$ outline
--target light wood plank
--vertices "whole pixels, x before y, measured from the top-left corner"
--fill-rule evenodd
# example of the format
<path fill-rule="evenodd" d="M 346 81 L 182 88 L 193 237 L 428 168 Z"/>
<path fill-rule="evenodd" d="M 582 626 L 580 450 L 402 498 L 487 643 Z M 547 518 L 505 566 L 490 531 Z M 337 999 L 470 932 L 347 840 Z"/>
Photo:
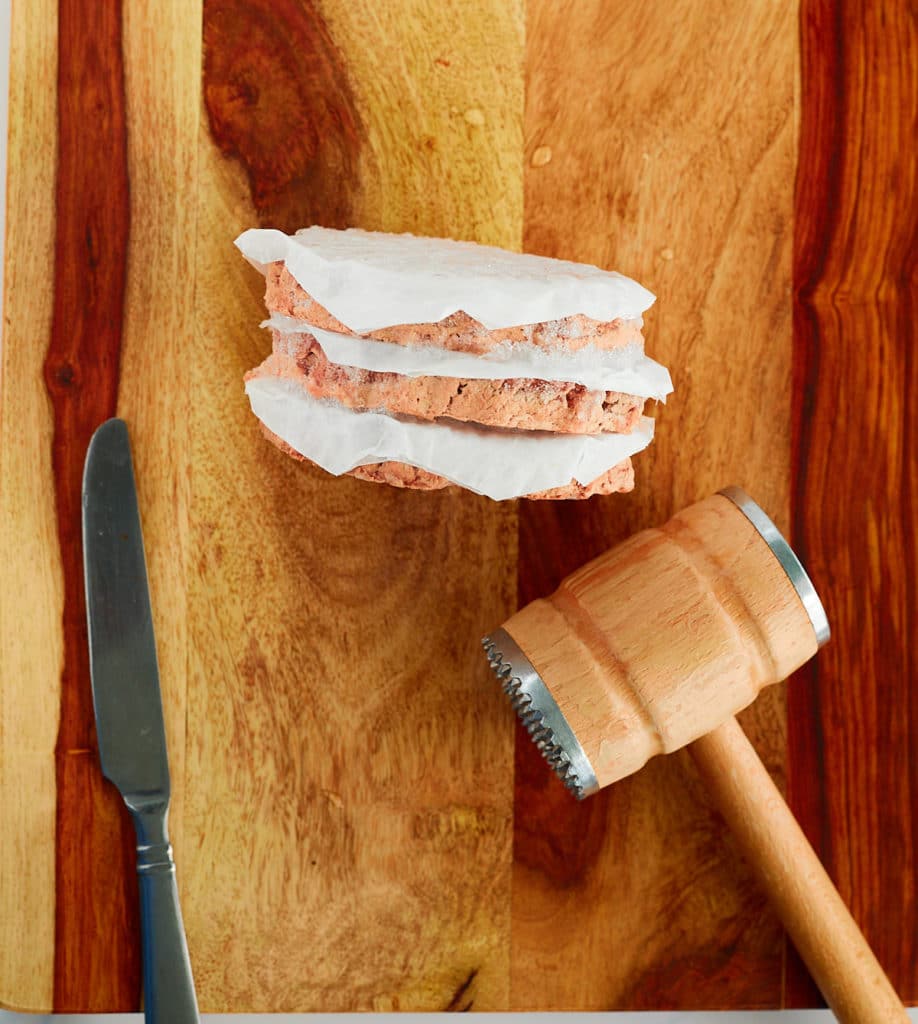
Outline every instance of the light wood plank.
<path fill-rule="evenodd" d="M 401 0 L 391 3 L 325 1 L 321 6 L 344 66 L 348 67 L 366 134 L 359 152 L 359 196 L 357 208 L 362 227 L 373 230 L 405 231 L 460 238 L 519 250 L 522 240 L 523 162 L 522 141 L 524 13 L 522 0 L 483 0 L 438 2 L 434 0 Z"/>
<path fill-rule="evenodd" d="M 399 17 L 379 15 L 373 3 L 304 5 L 285 31 L 313 56 L 311 93 L 302 98 L 323 125 L 323 102 L 338 103 L 336 120 L 310 153 L 287 152 L 283 133 L 252 157 L 247 145 L 249 123 L 226 99 L 232 94 L 217 63 L 204 71 L 208 115 L 200 151 L 193 443 L 188 778 L 185 831 L 198 838 L 186 882 L 187 920 L 206 1010 L 424 1010 L 507 1006 L 513 725 L 477 648 L 477 638 L 512 609 L 516 558 L 516 511 L 467 494 L 401 492 L 323 474 L 282 457 L 261 439 L 242 392 L 241 376 L 269 350 L 260 330 L 262 282 L 230 245 L 235 233 L 261 220 L 291 228 L 315 221 L 478 238 L 520 246 L 521 12 L 501 3 L 478 3 L 467 19 L 474 28 L 451 32 L 450 69 L 437 65 L 452 19 L 436 4 L 406 4 Z M 282 95 L 278 83 L 299 72 L 259 43 L 234 51 L 233 81 L 250 95 Z M 506 66 L 477 101 L 486 124 L 450 121 L 449 105 L 470 89 L 480 64 L 483 23 Z M 221 5 L 205 6 L 205 42 L 240 38 Z M 250 31 L 274 38 L 278 29 L 268 18 Z M 239 155 L 247 173 L 217 151 L 211 130 L 225 152 Z M 379 75 L 396 54 L 401 64 Z M 288 156 L 297 172 L 285 179 Z M 293 124 L 300 110 L 282 111 Z"/>
<path fill-rule="evenodd" d="M 50 0 L 14 4 L 11 28 L 7 208 L 4 274 L 4 320 L 0 398 L 3 443 L 0 447 L 0 563 L 3 567 L 3 585 L 0 589 L 0 662 L 4 684 L 0 688 L 0 788 L 2 792 L 3 826 L 0 830 L 0 920 L 4 925 L 0 950 L 0 1005 L 21 1010 L 43 1010 L 51 1006 L 53 983 L 55 847 L 55 747 L 57 735 L 62 659 L 61 618 L 63 601 L 51 463 L 52 418 L 43 380 L 44 343 L 51 329 L 52 297 L 46 284 L 54 259 L 54 197 L 57 117 L 56 96 L 57 27 L 56 4 Z"/>
<path fill-rule="evenodd" d="M 637 492 L 575 509 L 527 508 L 522 522 L 521 599 L 537 597 L 583 560 L 642 526 L 661 523 L 673 512 L 729 483 L 743 484 L 785 529 L 789 521 L 790 381 L 791 367 L 790 283 L 795 136 L 793 90 L 797 44 L 795 3 L 745 5 L 723 0 L 713 5 L 530 1 L 527 8 L 527 52 L 525 245 L 527 250 L 614 267 L 637 278 L 659 296 L 646 318 L 648 352 L 672 368 L 676 391 L 665 408 L 656 409 L 657 439 L 636 461 Z M 781 1001 L 782 934 L 681 757 L 655 763 L 596 798 L 596 806 L 571 809 L 541 777 L 537 759 L 520 751 L 514 883 L 512 1006 L 516 1009 L 603 1009 L 626 1007 L 776 1005 Z M 743 720 L 772 771 L 781 777 L 785 744 L 783 691 L 763 695 Z"/>
<path fill-rule="evenodd" d="M 125 6 L 123 36 L 129 129 L 128 153 L 131 188 L 131 228 L 117 413 L 126 419 L 131 435 L 153 608 L 172 783 L 170 830 L 177 863 L 180 891 L 185 887 L 184 796 L 188 784 L 184 771 L 188 637 L 187 563 L 190 532 L 189 472 L 192 345 L 194 334 L 194 266 L 198 133 L 200 114 L 201 52 L 200 44 L 201 4 L 184 0 L 133 0 Z"/>

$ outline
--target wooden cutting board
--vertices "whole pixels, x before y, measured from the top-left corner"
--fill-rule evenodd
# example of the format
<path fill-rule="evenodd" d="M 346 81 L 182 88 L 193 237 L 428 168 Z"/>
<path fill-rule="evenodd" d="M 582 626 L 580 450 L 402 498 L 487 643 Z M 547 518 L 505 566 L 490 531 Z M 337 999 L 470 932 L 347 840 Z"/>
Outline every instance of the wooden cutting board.
<path fill-rule="evenodd" d="M 85 448 L 94 426 L 116 412 L 128 420 L 134 444 L 160 655 L 174 793 L 172 826 L 187 933 L 204 1011 L 774 1007 L 819 1000 L 686 761 L 679 754 L 577 806 L 563 793 L 517 728 L 476 647 L 479 636 L 604 547 L 728 483 L 742 483 L 792 537 L 822 592 L 835 633 L 831 645 L 787 687 L 764 694 L 743 721 L 903 996 L 917 1000 L 916 891 L 918 705 L 909 690 L 916 673 L 915 390 L 916 33 L 905 5 L 841 2 L 466 0 L 205 0 L 19 0 L 13 14 L 0 461 L 0 818 L 0 1004 L 25 1010 L 132 1010 L 140 1000 L 132 836 L 117 796 L 99 777 L 90 701 L 79 545 L 79 484 Z M 312 223 L 459 237 L 619 268 L 659 295 L 647 319 L 648 351 L 672 368 L 676 387 L 629 496 L 570 503 L 493 503 L 466 493 L 402 493 L 294 465 L 260 439 L 240 379 L 265 353 L 260 278 L 233 250 L 233 237 L 256 223 L 290 229 Z"/>

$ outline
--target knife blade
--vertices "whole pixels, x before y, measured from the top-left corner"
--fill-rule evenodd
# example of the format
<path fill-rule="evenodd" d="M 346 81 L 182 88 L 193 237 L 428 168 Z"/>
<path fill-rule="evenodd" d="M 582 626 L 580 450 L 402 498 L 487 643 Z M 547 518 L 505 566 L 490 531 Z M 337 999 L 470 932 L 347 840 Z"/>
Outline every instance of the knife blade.
<path fill-rule="evenodd" d="M 170 798 L 170 784 L 156 650 L 144 551 L 127 430 L 122 420 L 109 420 L 95 432 L 87 453 L 83 486 L 83 540 L 92 688 L 101 764 L 104 775 L 115 784 L 129 805 Z"/>
<path fill-rule="evenodd" d="M 85 461 L 82 496 L 84 564 L 91 678 L 100 760 L 103 773 L 118 789 L 132 815 L 137 836 L 137 863 L 140 891 L 145 1017 L 152 1024 L 192 1024 L 199 1020 L 188 951 L 179 907 L 174 864 L 167 826 L 170 782 L 155 640 L 143 542 L 128 431 L 122 419 L 111 419 L 102 424 L 92 437 Z"/>

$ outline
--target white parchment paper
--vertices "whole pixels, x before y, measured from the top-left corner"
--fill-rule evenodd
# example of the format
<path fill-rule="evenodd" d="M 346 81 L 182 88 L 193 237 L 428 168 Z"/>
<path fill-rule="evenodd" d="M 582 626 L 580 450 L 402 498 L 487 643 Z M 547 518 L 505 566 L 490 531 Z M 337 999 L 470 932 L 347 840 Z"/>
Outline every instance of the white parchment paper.
<path fill-rule="evenodd" d="M 317 340 L 329 360 L 336 364 L 380 372 L 391 372 L 410 377 L 431 376 L 471 379 L 531 378 L 581 384 L 593 390 L 621 392 L 664 401 L 673 388 L 668 369 L 644 355 L 642 346 L 637 343 L 605 351 L 594 346 L 574 351 L 549 350 L 531 345 L 505 343 L 483 355 L 448 350 L 434 346 L 412 346 L 350 336 L 318 328 L 291 317 L 275 314 L 261 324 L 285 334 L 309 334 Z"/>
<path fill-rule="evenodd" d="M 247 381 L 246 390 L 254 414 L 273 432 L 301 454 L 337 476 L 359 466 L 393 460 L 408 463 L 443 476 L 464 487 L 499 501 L 569 484 L 572 478 L 587 485 L 621 460 L 645 448 L 653 438 L 653 420 L 645 417 L 633 434 L 566 435 L 537 432 L 489 429 L 445 420 L 421 423 L 377 412 L 351 410 L 335 403 L 315 400 L 294 381 L 265 376 Z"/>
<path fill-rule="evenodd" d="M 275 229 L 249 229 L 235 240 L 242 253 L 261 270 L 270 262 L 283 261 L 297 282 L 320 304 L 353 331 L 364 334 L 387 326 L 435 322 L 461 310 L 491 329 L 556 320 L 580 314 L 599 321 L 639 317 L 653 302 L 655 296 L 636 282 L 620 274 L 591 266 L 446 239 L 311 227 L 289 236 Z"/>

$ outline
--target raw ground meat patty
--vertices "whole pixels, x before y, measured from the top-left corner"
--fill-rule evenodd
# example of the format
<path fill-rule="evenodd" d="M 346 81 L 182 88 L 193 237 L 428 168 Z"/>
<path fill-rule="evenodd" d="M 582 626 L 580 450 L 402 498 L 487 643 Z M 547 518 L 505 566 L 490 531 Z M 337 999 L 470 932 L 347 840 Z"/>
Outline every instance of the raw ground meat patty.
<path fill-rule="evenodd" d="M 255 372 L 295 378 L 313 397 L 331 399 L 352 409 L 381 409 L 430 421 L 442 416 L 487 426 L 581 434 L 604 432 L 630 433 L 640 421 L 645 399 L 624 393 L 590 390 L 582 385 L 529 379 L 464 379 L 444 377 L 409 377 L 394 373 L 371 371 L 330 363 L 316 340 L 309 334 L 287 334 L 272 330 L 274 354 Z"/>
<path fill-rule="evenodd" d="M 490 330 L 463 312 L 457 312 L 436 323 L 400 325 L 373 330 L 372 337 L 405 345 L 428 345 L 481 355 L 506 342 L 529 344 L 554 351 L 561 346 L 572 352 L 590 345 L 603 349 L 611 349 L 642 342 L 642 319 L 619 319 L 608 322 L 600 322 L 581 315 L 548 322 Z M 298 319 L 317 327 L 343 334 L 355 334 L 313 299 L 298 283 L 282 263 L 272 263 L 266 269 L 266 286 L 265 303 L 270 312 Z"/>
<path fill-rule="evenodd" d="M 557 485 L 522 497 L 540 499 L 580 499 L 633 490 L 632 455 L 650 443 L 653 423 L 644 419 L 645 397 L 602 388 L 609 382 L 662 397 L 673 389 L 664 367 L 643 358 L 643 315 L 655 297 L 632 279 L 598 267 L 451 240 L 311 226 L 291 236 L 269 228 L 245 231 L 235 243 L 263 275 L 273 352 L 245 376 L 246 390 L 264 435 L 287 456 L 317 465 L 312 458 L 359 479 L 417 491 L 462 487 L 505 501 L 532 486 Z M 585 484 L 571 478 L 575 472 L 598 476 Z M 434 467 L 436 472 L 402 461 L 403 457 Z M 363 458 L 384 460 L 346 469 Z M 446 351 L 475 359 L 443 358 Z"/>
<path fill-rule="evenodd" d="M 363 480 L 387 484 L 391 486 L 421 490 L 437 490 L 454 485 L 444 477 L 402 462 L 389 461 L 381 463 L 357 467 L 347 474 Z M 631 458 L 626 458 L 586 486 L 574 480 L 566 486 L 525 495 L 529 499 L 583 499 L 598 495 L 629 492 L 634 488 L 634 473 Z M 311 462 L 262 424 L 263 434 L 284 453 L 301 462 Z"/>

